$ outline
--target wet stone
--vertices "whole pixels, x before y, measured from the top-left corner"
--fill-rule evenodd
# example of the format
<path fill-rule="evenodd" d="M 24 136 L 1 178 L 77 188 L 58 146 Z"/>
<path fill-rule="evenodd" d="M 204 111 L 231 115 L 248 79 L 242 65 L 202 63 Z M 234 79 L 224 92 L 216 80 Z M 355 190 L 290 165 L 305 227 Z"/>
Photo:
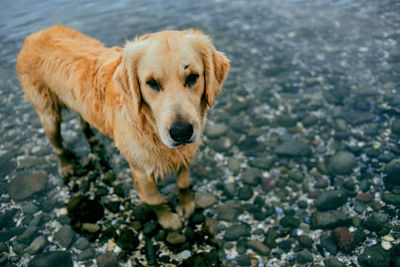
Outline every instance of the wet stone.
<path fill-rule="evenodd" d="M 253 191 L 251 187 L 246 185 L 243 186 L 239 188 L 238 196 L 240 200 L 249 200 L 253 195 Z"/>
<path fill-rule="evenodd" d="M 400 135 L 400 119 L 395 119 L 392 123 L 391 128 L 392 132 L 398 135 Z"/>
<path fill-rule="evenodd" d="M 228 168 L 233 172 L 238 172 L 240 169 L 240 165 L 241 165 L 240 161 L 232 157 L 228 159 Z"/>
<path fill-rule="evenodd" d="M 96 258 L 96 262 L 98 267 L 118 267 L 119 265 L 118 260 L 114 254 L 113 252 L 107 252 L 101 255 Z"/>
<path fill-rule="evenodd" d="M 397 207 L 400 207 L 400 195 L 395 194 L 391 193 L 384 193 L 382 197 L 383 202 L 393 205 Z"/>
<path fill-rule="evenodd" d="M 358 263 L 365 266 L 372 267 L 389 267 L 390 265 L 390 253 L 384 250 L 381 246 L 377 245 L 376 245 L 365 248 L 364 252 L 358 257 Z"/>
<path fill-rule="evenodd" d="M 347 195 L 343 191 L 337 190 L 334 190 L 330 191 L 322 192 L 315 201 L 314 203 L 318 210 L 323 211 L 325 211 L 338 208 L 347 202 Z"/>
<path fill-rule="evenodd" d="M 24 214 L 32 214 L 36 213 L 39 209 L 35 204 L 31 203 L 28 203 L 22 206 L 22 211 L 23 209 Z"/>
<path fill-rule="evenodd" d="M 332 235 L 338 246 L 341 250 L 347 253 L 350 253 L 354 248 L 354 238 L 352 233 L 345 227 L 340 227 L 335 229 L 334 230 L 332 234 Z"/>
<path fill-rule="evenodd" d="M 8 190 L 12 199 L 17 200 L 23 200 L 28 198 L 32 196 L 32 195 L 41 191 L 45 188 L 47 178 L 47 174 L 44 172 L 38 172 L 30 175 L 16 178 L 11 181 L 8 185 Z"/>
<path fill-rule="evenodd" d="M 232 221 L 242 212 L 242 209 L 240 205 L 234 201 L 228 201 L 220 207 L 217 213 L 217 220 Z"/>
<path fill-rule="evenodd" d="M 385 171 L 387 175 L 384 179 L 385 186 L 389 188 L 387 189 L 391 189 L 393 186 L 397 186 L 400 185 L 400 160 L 393 160 L 385 166 L 384 171 Z"/>
<path fill-rule="evenodd" d="M 171 232 L 167 234 L 166 241 L 171 244 L 174 245 L 182 244 L 182 243 L 186 242 L 186 237 L 178 232 Z"/>
<path fill-rule="evenodd" d="M 42 253 L 36 256 L 28 263 L 28 267 L 55 267 L 53 266 L 62 267 L 73 267 L 73 263 L 70 252 L 60 251 L 56 251 L 54 252 L 48 252 Z"/>
<path fill-rule="evenodd" d="M 363 227 L 371 231 L 378 232 L 389 219 L 389 216 L 386 214 L 382 212 L 374 212 L 371 214 L 365 219 L 364 220 L 362 224 Z"/>
<path fill-rule="evenodd" d="M 42 250 L 47 244 L 47 239 L 42 235 L 37 237 L 36 237 L 29 246 L 30 247 L 27 247 L 25 251 L 31 255 L 36 254 Z"/>
<path fill-rule="evenodd" d="M 279 222 L 279 224 L 284 227 L 293 229 L 297 228 L 300 224 L 300 220 L 297 218 L 291 215 L 285 215 Z"/>
<path fill-rule="evenodd" d="M 275 153 L 281 156 L 288 156 L 295 157 L 304 156 L 308 156 L 311 154 L 311 150 L 309 145 L 301 141 L 297 140 L 289 140 L 284 142 L 279 146 L 275 149 Z"/>
<path fill-rule="evenodd" d="M 237 262 L 238 266 L 251 266 L 251 262 L 250 258 L 246 255 L 239 255 L 236 259 L 236 264 Z"/>
<path fill-rule="evenodd" d="M 217 138 L 221 136 L 225 135 L 228 130 L 228 127 L 224 124 L 215 124 L 213 125 L 208 125 L 206 131 L 206 135 L 210 138 Z"/>
<path fill-rule="evenodd" d="M 67 225 L 63 225 L 55 234 L 54 236 L 54 240 L 59 243 L 62 247 L 67 248 L 69 247 L 72 241 L 76 234 L 73 230 L 71 226 Z"/>
<path fill-rule="evenodd" d="M 157 222 L 152 220 L 152 221 L 149 222 L 144 224 L 143 226 L 143 230 L 142 231 L 144 235 L 148 236 L 152 236 L 156 234 L 158 228 L 158 224 Z"/>
<path fill-rule="evenodd" d="M 75 244 L 75 248 L 79 249 L 80 250 L 84 250 L 89 247 L 89 243 L 90 244 L 88 240 L 84 237 L 80 237 L 76 242 Z"/>
<path fill-rule="evenodd" d="M 262 174 L 260 170 L 255 168 L 248 168 L 242 173 L 241 177 L 241 181 L 246 184 L 254 186 L 258 185 L 260 182 L 260 177 L 262 177 Z"/>
<path fill-rule="evenodd" d="M 80 261 L 88 260 L 93 258 L 96 254 L 96 252 L 94 248 L 88 248 L 82 251 L 82 252 L 78 254 L 77 260 Z"/>
<path fill-rule="evenodd" d="M 334 239 L 330 236 L 326 235 L 322 235 L 320 238 L 320 245 L 328 252 L 332 255 L 336 255 L 337 254 L 339 249 Z"/>
<path fill-rule="evenodd" d="M 197 206 L 204 209 L 213 205 L 218 201 L 215 195 L 207 193 L 196 193 L 195 196 L 195 201 Z"/>
<path fill-rule="evenodd" d="M 357 200 L 358 200 L 362 202 L 367 203 L 371 201 L 372 201 L 373 197 L 370 193 L 361 193 L 357 195 Z"/>
<path fill-rule="evenodd" d="M 314 229 L 332 229 L 341 226 L 346 226 L 351 223 L 350 217 L 342 212 L 335 210 L 334 211 L 320 212 L 313 213 L 311 217 L 311 228 Z"/>
<path fill-rule="evenodd" d="M 295 254 L 296 262 L 300 264 L 305 264 L 313 261 L 313 256 L 308 251 L 304 250 L 299 252 Z"/>
<path fill-rule="evenodd" d="M 125 229 L 121 231 L 121 233 L 117 236 L 116 240 L 116 244 L 117 242 L 118 246 L 125 250 L 130 251 L 131 251 L 135 250 L 139 243 L 139 239 L 138 238 L 132 230 L 128 229 Z"/>
<path fill-rule="evenodd" d="M 248 240 L 246 243 L 247 247 L 248 247 L 254 250 L 254 251 L 260 255 L 267 256 L 269 254 L 270 250 L 267 246 L 260 242 L 256 240 Z"/>
<path fill-rule="evenodd" d="M 313 239 L 308 236 L 304 235 L 301 235 L 297 237 L 297 239 L 300 245 L 304 248 L 308 248 L 308 249 L 312 248 L 313 244 Z"/>
<path fill-rule="evenodd" d="M 145 241 L 145 253 L 147 261 L 147 263 L 151 266 L 155 264 L 156 262 L 156 252 L 154 247 L 151 241 L 151 239 L 146 238 Z"/>
<path fill-rule="evenodd" d="M 104 213 L 104 209 L 97 199 L 91 200 L 86 197 L 82 196 L 77 196 L 69 201 L 67 205 L 68 213 L 71 218 L 73 224 L 78 221 L 81 222 L 92 223 L 96 222 L 103 217 Z"/>
<path fill-rule="evenodd" d="M 19 241 L 23 243 L 28 244 L 34 239 L 39 229 L 38 227 L 30 226 L 18 237 L 18 239 Z"/>
<path fill-rule="evenodd" d="M 351 152 L 345 151 L 340 151 L 332 156 L 329 161 L 329 167 L 332 172 L 336 174 L 347 174 L 351 172 L 356 165 L 356 160 L 355 156 Z"/>
<path fill-rule="evenodd" d="M 324 261 L 325 267 L 344 267 L 348 266 L 344 263 L 334 258 L 329 258 L 331 259 L 325 259 Z"/>
<path fill-rule="evenodd" d="M 224 235 L 224 240 L 229 241 L 233 241 L 237 240 L 242 237 L 249 237 L 250 235 L 250 233 L 246 226 L 242 224 L 235 224 L 227 228 L 227 229 Z"/>

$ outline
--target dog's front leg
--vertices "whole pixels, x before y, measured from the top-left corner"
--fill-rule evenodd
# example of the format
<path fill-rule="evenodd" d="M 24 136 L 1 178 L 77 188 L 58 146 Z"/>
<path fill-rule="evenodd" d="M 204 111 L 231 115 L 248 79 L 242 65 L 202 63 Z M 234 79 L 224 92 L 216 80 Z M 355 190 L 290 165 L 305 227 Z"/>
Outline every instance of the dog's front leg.
<path fill-rule="evenodd" d="M 179 197 L 178 195 L 180 211 L 181 215 L 185 218 L 188 218 L 194 213 L 195 209 L 195 200 L 194 195 L 190 187 L 190 168 L 186 166 L 182 165 L 179 169 L 176 174 L 177 178 L 177 183 L 179 190 Z"/>
<path fill-rule="evenodd" d="M 135 184 L 136 187 L 139 192 L 142 202 L 148 205 L 157 215 L 158 221 L 163 228 L 170 229 L 178 229 L 181 227 L 181 223 L 180 219 L 178 215 L 172 212 L 165 202 L 158 189 L 155 179 L 150 175 L 148 175 L 142 171 L 130 165 L 130 166 Z"/>

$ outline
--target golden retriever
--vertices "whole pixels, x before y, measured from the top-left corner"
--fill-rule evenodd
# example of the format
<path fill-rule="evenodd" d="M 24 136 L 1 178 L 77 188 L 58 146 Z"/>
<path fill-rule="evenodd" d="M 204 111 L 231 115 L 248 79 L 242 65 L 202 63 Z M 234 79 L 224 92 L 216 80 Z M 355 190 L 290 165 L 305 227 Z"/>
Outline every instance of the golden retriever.
<path fill-rule="evenodd" d="M 62 173 L 70 176 L 74 170 L 67 157 L 60 132 L 61 114 L 62 109 L 69 108 L 79 113 L 84 127 L 94 126 L 103 134 L 113 139 L 117 147 L 129 163 L 133 178 L 142 200 L 154 210 L 162 227 L 175 230 L 181 227 L 181 217 L 170 210 L 157 188 L 157 180 L 173 169 L 176 173 L 179 193 L 179 214 L 187 218 L 193 213 L 195 206 L 193 194 L 190 189 L 190 163 L 198 149 L 205 124 L 207 106 L 212 107 L 225 79 L 230 66 L 229 61 L 223 54 L 215 49 L 209 37 L 196 30 L 172 31 L 165 31 L 144 35 L 126 43 L 124 48 L 117 47 L 107 48 L 100 42 L 70 28 L 57 25 L 28 36 L 18 55 L 16 68 L 24 93 L 36 110 L 45 133 L 59 158 Z"/>

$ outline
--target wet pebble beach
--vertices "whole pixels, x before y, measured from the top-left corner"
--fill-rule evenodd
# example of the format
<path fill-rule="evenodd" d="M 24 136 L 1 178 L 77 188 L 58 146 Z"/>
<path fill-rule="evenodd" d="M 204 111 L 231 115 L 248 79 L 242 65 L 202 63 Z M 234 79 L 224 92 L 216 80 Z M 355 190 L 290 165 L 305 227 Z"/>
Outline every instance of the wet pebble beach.
<path fill-rule="evenodd" d="M 0 2 L 0 266 L 57 267 L 88 266 L 110 267 L 115 266 L 320 266 L 335 267 L 348 266 L 381 267 L 400 266 L 400 27 L 400 2 L 391 0 L 371 1 L 340 0 L 196 1 L 30 1 Z M 191 178 L 196 198 L 197 210 L 178 231 L 163 230 L 157 222 L 155 214 L 142 204 L 131 177 L 129 166 L 110 140 L 97 133 L 89 146 L 80 129 L 78 114 L 65 112 L 62 131 L 67 147 L 75 153 L 76 175 L 65 179 L 59 172 L 57 158 L 45 136 L 34 108 L 24 97 L 15 72 L 16 55 L 28 34 L 55 24 L 65 24 L 104 42 L 108 46 L 122 46 L 126 40 L 141 34 L 169 29 L 199 28 L 212 38 L 217 49 L 224 52 L 231 61 L 231 70 L 215 106 L 208 114 L 208 121 L 201 148 L 191 167 Z M 169 205 L 175 209 L 178 190 L 173 173 L 158 184 Z"/>

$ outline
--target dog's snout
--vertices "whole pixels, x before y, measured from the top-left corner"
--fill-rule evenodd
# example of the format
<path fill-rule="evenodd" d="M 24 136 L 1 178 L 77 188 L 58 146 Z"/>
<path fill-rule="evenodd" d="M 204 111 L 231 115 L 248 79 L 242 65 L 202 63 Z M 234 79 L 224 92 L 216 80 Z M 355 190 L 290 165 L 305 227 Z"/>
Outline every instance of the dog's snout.
<path fill-rule="evenodd" d="M 169 132 L 170 136 L 175 142 L 180 143 L 188 143 L 189 141 L 193 135 L 194 130 L 193 129 L 193 125 L 186 121 L 182 121 L 184 122 L 174 122 L 171 126 Z"/>

